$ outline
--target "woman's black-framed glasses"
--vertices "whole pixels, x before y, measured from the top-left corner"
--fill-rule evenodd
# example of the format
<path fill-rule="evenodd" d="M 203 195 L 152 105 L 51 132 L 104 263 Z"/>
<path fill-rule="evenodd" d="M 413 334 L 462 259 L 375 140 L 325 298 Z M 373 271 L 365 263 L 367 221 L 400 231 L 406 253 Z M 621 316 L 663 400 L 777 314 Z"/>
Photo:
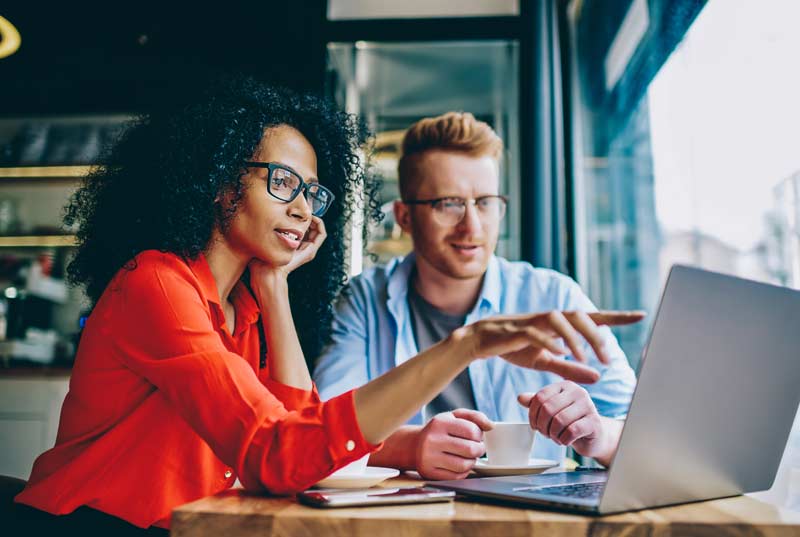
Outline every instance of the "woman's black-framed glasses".
<path fill-rule="evenodd" d="M 267 192 L 276 199 L 286 202 L 292 202 L 301 192 L 305 192 L 305 197 L 314 216 L 322 217 L 330 207 L 335 197 L 329 189 L 317 183 L 306 183 L 299 174 L 289 167 L 278 163 L 245 161 L 244 166 L 268 169 L 267 186 Z"/>
<path fill-rule="evenodd" d="M 500 195 L 488 195 L 476 198 L 446 197 L 433 199 L 411 200 L 404 200 L 403 203 L 407 205 L 429 205 L 433 210 L 434 217 L 440 224 L 448 226 L 456 225 L 462 221 L 466 213 L 466 207 L 468 203 L 475 206 L 480 217 L 485 220 L 501 220 L 505 215 L 507 203 L 507 197 Z"/>

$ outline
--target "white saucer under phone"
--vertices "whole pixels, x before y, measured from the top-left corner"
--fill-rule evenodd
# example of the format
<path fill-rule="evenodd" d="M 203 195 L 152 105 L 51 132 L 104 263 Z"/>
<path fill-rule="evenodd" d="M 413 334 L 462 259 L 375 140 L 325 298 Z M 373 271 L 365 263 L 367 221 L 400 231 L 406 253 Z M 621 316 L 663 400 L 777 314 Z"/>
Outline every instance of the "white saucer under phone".
<path fill-rule="evenodd" d="M 320 481 L 314 486 L 318 488 L 337 488 L 348 489 L 367 488 L 375 486 L 385 480 L 399 475 L 399 470 L 391 468 L 375 467 L 366 467 L 365 471 L 361 474 L 343 475 L 332 475 Z"/>

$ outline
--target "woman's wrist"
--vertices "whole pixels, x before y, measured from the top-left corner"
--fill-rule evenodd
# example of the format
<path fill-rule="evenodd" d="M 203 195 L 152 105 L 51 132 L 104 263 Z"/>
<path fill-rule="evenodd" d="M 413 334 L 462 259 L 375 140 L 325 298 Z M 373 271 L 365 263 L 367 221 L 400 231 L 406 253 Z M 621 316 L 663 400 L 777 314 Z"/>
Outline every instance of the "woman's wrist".
<path fill-rule="evenodd" d="M 276 299 L 286 300 L 288 296 L 288 284 L 287 275 L 282 273 L 282 271 L 270 271 L 259 274 L 257 281 L 253 282 L 257 301 L 262 305 Z"/>
<path fill-rule="evenodd" d="M 477 337 L 472 325 L 466 325 L 455 330 L 445 339 L 444 343 L 448 349 L 452 352 L 457 359 L 462 361 L 462 366 L 466 367 L 479 357 L 476 352 L 477 346 L 475 339 Z"/>

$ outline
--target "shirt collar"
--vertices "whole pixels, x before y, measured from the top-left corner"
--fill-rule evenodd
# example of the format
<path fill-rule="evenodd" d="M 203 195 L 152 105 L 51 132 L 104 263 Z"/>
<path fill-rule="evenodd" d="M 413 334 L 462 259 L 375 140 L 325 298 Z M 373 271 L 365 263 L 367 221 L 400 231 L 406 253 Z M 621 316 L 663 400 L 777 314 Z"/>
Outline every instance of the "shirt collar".
<path fill-rule="evenodd" d="M 210 267 L 204 254 L 200 253 L 196 258 L 186 260 L 189 267 L 196 278 L 199 284 L 204 298 L 208 303 L 220 306 L 220 298 L 216 282 L 211 271 Z"/>
<path fill-rule="evenodd" d="M 415 254 L 412 252 L 400 260 L 395 260 L 395 266 L 390 268 L 390 275 L 387 292 L 389 301 L 396 299 L 403 299 L 407 296 L 409 280 L 411 274 L 415 266 Z"/>
<path fill-rule="evenodd" d="M 491 312 L 495 314 L 499 313 L 500 309 L 502 292 L 502 282 L 500 264 L 498 258 L 493 254 L 489 261 L 478 300 L 476 306 L 479 307 L 485 303 Z"/>
<path fill-rule="evenodd" d="M 480 294 L 475 306 L 476 310 L 485 304 L 493 314 L 499 313 L 502 291 L 502 281 L 500 264 L 497 256 L 491 255 L 484 277 Z M 389 303 L 407 297 L 410 276 L 415 266 L 415 254 L 412 252 L 400 260 L 390 271 L 391 275 L 389 279 L 387 292 Z"/>
<path fill-rule="evenodd" d="M 187 264 L 199 283 L 204 299 L 219 314 L 223 314 L 217 285 L 204 254 L 200 253 L 195 259 L 188 259 Z M 231 292 L 231 300 L 236 311 L 237 319 L 237 326 L 245 327 L 257 321 L 260 314 L 260 310 L 256 301 L 252 294 L 242 281 L 238 281 Z M 224 318 L 224 314 L 219 317 Z"/>
<path fill-rule="evenodd" d="M 231 293 L 232 300 L 237 316 L 237 326 L 236 331 L 237 333 L 245 327 L 254 323 L 259 319 L 260 313 L 260 309 L 256 300 L 244 282 L 238 281 Z"/>

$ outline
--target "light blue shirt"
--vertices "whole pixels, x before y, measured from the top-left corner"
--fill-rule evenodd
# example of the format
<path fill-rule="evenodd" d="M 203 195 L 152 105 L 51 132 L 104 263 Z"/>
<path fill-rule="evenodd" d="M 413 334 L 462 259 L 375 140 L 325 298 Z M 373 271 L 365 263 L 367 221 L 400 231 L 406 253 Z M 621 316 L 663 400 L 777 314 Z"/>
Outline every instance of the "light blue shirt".
<path fill-rule="evenodd" d="M 407 299 L 409 280 L 413 270 L 415 257 L 413 253 L 402 259 L 396 258 L 386 266 L 372 268 L 353 278 L 337 303 L 332 329 L 332 340 L 319 357 L 313 376 L 321 397 L 325 400 L 366 383 L 418 354 Z M 561 310 L 597 311 L 595 307 L 573 279 L 552 270 L 536 268 L 525 262 L 513 262 L 494 256 L 489 263 L 478 300 L 466 319 L 466 324 L 494 315 Z M 515 366 L 498 357 L 474 361 L 468 368 L 478 409 L 494 421 L 528 421 L 527 410 L 516 401 L 517 394 L 534 391 L 564 379 L 556 375 Z M 598 383 L 585 386 L 601 415 L 616 418 L 625 417 L 636 382 L 635 375 L 611 331 L 606 327 L 601 327 L 611 362 L 607 367 L 600 363 L 589 345 L 584 345 L 589 364 L 602 372 Z M 560 461 L 564 458 L 565 448 L 537 434 L 532 456 Z M 409 420 L 408 424 L 424 424 L 424 415 L 422 411 Z"/>

